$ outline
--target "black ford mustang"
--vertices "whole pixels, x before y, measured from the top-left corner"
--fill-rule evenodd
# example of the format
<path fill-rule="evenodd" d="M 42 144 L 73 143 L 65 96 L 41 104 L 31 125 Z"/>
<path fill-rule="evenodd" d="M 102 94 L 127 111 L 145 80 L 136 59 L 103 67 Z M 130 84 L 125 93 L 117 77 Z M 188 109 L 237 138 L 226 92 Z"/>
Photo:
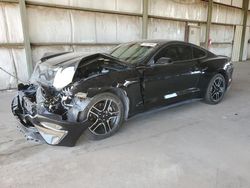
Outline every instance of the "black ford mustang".
<path fill-rule="evenodd" d="M 78 138 L 83 132 L 92 139 L 100 139 L 108 137 L 115 133 L 121 126 L 124 120 L 136 114 L 152 108 L 172 104 L 191 99 L 203 99 L 210 104 L 217 104 L 222 100 L 226 91 L 230 86 L 232 80 L 233 66 L 229 58 L 216 55 L 206 50 L 192 44 L 176 41 L 152 40 L 144 40 L 146 41 L 133 42 L 119 45 L 108 53 L 100 53 L 91 55 L 71 53 L 49 54 L 45 55 L 37 64 L 29 84 L 18 84 L 18 95 L 13 99 L 12 106 L 13 113 L 21 123 L 19 127 L 25 135 L 27 139 L 44 142 L 53 145 L 73 146 Z"/>

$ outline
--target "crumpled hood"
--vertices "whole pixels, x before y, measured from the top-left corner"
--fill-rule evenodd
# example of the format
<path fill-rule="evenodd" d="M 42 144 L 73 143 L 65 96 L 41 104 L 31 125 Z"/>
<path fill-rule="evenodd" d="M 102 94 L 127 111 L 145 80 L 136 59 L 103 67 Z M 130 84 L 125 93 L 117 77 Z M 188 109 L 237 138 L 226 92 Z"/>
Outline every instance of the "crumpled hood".
<path fill-rule="evenodd" d="M 53 87 L 59 90 L 71 82 L 78 65 L 79 61 L 84 57 L 88 56 L 90 54 L 76 53 L 70 53 L 66 54 L 49 59 L 46 61 L 42 62 L 38 62 L 31 77 L 30 82 L 33 83 L 42 83 L 51 87 Z"/>
<path fill-rule="evenodd" d="M 81 62 L 80 67 L 86 67 L 91 65 L 94 66 L 93 64 L 98 60 L 105 61 L 103 57 L 105 57 L 109 59 L 109 60 L 113 58 L 109 57 L 108 57 L 103 54 L 92 54 L 92 55 L 84 53 L 69 53 L 62 55 L 55 57 L 54 57 L 43 62 L 38 62 L 32 75 L 30 81 L 32 83 L 37 83 L 41 85 L 41 83 L 48 86 L 53 87 L 57 90 L 59 90 L 66 86 L 73 81 L 73 79 L 78 68 L 80 62 Z M 113 64 L 111 63 L 106 61 L 105 64 Z"/>

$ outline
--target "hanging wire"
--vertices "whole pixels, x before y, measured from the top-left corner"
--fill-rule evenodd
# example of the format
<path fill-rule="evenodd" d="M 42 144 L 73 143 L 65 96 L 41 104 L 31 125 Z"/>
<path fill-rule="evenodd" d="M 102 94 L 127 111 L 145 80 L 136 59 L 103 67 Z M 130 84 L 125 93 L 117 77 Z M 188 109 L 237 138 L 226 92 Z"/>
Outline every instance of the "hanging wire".
<path fill-rule="evenodd" d="M 0 66 L 0 70 L 1 70 L 7 74 L 13 77 L 19 81 L 23 82 L 24 83 L 29 83 L 20 79 L 16 76 L 15 76 L 7 71 L 1 67 Z"/>

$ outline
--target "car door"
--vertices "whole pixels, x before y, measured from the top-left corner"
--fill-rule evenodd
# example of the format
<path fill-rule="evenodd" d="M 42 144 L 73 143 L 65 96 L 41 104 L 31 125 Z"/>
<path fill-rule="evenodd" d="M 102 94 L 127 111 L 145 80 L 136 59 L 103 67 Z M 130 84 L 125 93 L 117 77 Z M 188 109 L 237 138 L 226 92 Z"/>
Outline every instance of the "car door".
<path fill-rule="evenodd" d="M 198 62 L 197 60 L 193 59 L 193 50 L 191 46 L 182 44 L 176 44 L 174 45 L 170 45 L 162 49 L 154 56 L 146 67 L 144 71 L 144 78 L 143 83 L 144 91 L 143 89 L 144 102 L 146 106 L 158 105 L 160 104 L 173 103 L 178 101 L 187 99 L 192 97 L 193 93 L 197 91 L 197 83 L 201 73 L 199 69 Z M 165 63 L 158 64 L 158 60 L 163 57 L 171 59 Z"/>

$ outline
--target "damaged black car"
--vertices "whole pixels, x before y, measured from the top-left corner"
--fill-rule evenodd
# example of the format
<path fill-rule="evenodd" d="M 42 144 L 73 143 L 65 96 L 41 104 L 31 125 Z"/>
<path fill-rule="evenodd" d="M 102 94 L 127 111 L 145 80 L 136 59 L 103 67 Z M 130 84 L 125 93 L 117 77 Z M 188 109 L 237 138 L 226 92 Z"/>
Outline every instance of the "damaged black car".
<path fill-rule="evenodd" d="M 89 55 L 82 53 L 71 53 L 45 54 L 37 64 L 30 80 L 29 84 L 19 84 L 17 93 L 12 102 L 12 111 L 20 123 L 19 128 L 24 134 L 27 139 L 46 143 L 52 145 L 74 146 L 77 140 L 83 132 L 91 139 L 102 139 L 110 136 L 119 130 L 124 121 L 136 114 L 158 107 L 177 104 L 194 99 L 201 99 L 210 104 L 218 104 L 223 98 L 225 93 L 230 87 L 232 81 L 233 65 L 228 57 L 222 56 L 218 56 L 202 48 L 192 44 L 178 41 L 152 40 L 146 40 L 122 44 L 114 48 L 108 53 L 100 53 Z"/>

